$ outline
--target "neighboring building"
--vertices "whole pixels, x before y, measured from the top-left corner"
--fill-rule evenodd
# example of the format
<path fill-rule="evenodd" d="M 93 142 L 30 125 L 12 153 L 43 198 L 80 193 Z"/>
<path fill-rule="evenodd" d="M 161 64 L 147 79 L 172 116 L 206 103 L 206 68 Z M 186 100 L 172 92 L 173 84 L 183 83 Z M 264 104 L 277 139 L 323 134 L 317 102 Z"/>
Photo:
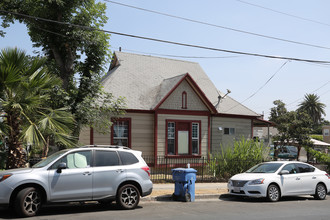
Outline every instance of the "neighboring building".
<path fill-rule="evenodd" d="M 275 124 L 269 121 L 261 120 L 260 118 L 259 122 L 255 123 L 254 122 L 253 133 L 255 139 L 257 138 L 258 140 L 263 142 L 265 146 L 268 146 L 272 144 L 273 142 L 272 138 L 279 133 L 276 127 L 275 128 Z"/>
<path fill-rule="evenodd" d="M 323 141 L 327 143 L 330 143 L 330 125 L 326 125 L 322 127 Z"/>
<path fill-rule="evenodd" d="M 144 156 L 153 156 L 157 164 L 157 157 L 176 158 L 195 158 L 208 157 L 209 153 L 219 151 L 221 146 L 226 146 L 242 136 L 249 138 L 253 137 L 253 128 L 255 123 L 267 124 L 268 122 L 260 119 L 260 115 L 244 106 L 223 93 L 219 92 L 198 63 L 122 52 L 115 52 L 108 74 L 102 81 L 105 91 L 112 93 L 116 97 L 125 97 L 127 105 L 126 115 L 114 121 L 113 125 L 110 129 L 110 134 L 105 135 L 97 133 L 91 129 L 84 129 L 81 133 L 80 142 L 86 144 L 107 144 L 124 145 L 143 152 Z"/>

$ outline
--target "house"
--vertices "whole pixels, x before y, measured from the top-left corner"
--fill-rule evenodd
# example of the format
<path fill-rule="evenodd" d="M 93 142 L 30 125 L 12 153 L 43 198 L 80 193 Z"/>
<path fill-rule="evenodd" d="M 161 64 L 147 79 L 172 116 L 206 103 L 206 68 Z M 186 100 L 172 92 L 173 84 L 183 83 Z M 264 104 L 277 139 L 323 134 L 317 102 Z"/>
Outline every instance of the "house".
<path fill-rule="evenodd" d="M 127 105 L 126 115 L 114 121 L 113 125 L 110 129 L 110 134 L 104 135 L 87 128 L 82 131 L 80 137 L 80 142 L 86 144 L 107 144 L 124 145 L 136 150 L 142 151 L 144 156 L 153 156 L 157 164 L 157 157 L 165 157 L 170 159 L 185 158 L 207 158 L 210 153 L 220 151 L 220 146 L 226 146 L 242 136 L 249 138 L 253 137 L 253 127 L 255 123 L 264 123 L 268 122 L 260 119 L 260 115 L 241 104 L 218 90 L 205 73 L 198 63 L 151 56 L 119 52 L 115 52 L 108 74 L 102 81 L 105 91 L 112 93 L 116 97 L 125 97 Z"/>

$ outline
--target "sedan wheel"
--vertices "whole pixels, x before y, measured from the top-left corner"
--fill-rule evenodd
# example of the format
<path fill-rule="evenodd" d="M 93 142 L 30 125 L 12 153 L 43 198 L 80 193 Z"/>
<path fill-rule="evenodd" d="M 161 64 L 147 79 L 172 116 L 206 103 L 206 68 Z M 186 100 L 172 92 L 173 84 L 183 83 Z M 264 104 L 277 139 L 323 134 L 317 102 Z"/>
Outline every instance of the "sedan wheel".
<path fill-rule="evenodd" d="M 117 201 L 116 201 L 119 206 L 124 209 L 132 209 L 136 208 L 139 202 L 140 196 L 138 189 L 133 185 L 129 184 L 127 185 L 125 185 L 120 188 L 117 195 Z"/>
<path fill-rule="evenodd" d="M 269 201 L 273 202 L 277 202 L 279 200 L 280 196 L 280 192 L 278 186 L 272 184 L 272 185 L 269 186 L 267 192 L 267 197 Z"/>
<path fill-rule="evenodd" d="M 24 217 L 30 217 L 36 215 L 40 208 L 42 203 L 42 200 L 41 195 L 39 191 L 33 187 L 27 187 L 29 188 L 22 189 L 18 194 L 15 201 L 15 209 L 18 215 Z"/>
<path fill-rule="evenodd" d="M 318 184 L 316 187 L 314 198 L 320 200 L 324 200 L 326 197 L 326 189 L 324 185 L 322 184 Z"/>

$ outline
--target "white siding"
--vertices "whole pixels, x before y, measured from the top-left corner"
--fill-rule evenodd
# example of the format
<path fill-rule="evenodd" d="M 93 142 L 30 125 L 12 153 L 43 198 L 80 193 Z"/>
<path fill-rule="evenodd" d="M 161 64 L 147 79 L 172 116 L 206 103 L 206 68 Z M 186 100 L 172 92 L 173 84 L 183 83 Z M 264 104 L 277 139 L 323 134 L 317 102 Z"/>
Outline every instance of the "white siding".
<path fill-rule="evenodd" d="M 249 138 L 251 138 L 251 119 L 228 118 L 222 117 L 212 117 L 211 121 L 212 131 L 211 137 L 212 141 L 212 145 L 211 150 L 212 152 L 216 152 L 220 151 L 222 145 L 225 148 L 231 145 L 235 139 L 238 140 L 242 137 Z M 235 135 L 225 135 L 224 132 L 224 128 L 235 128 Z M 222 130 L 218 130 L 220 126 Z"/>
<path fill-rule="evenodd" d="M 188 83 L 188 82 L 184 80 L 172 93 L 164 102 L 159 108 L 162 109 L 186 110 L 192 110 L 205 111 L 209 110 L 207 108 L 201 100 L 200 98 L 191 87 Z M 183 91 L 187 93 L 187 109 L 182 109 L 182 95 Z"/>
<path fill-rule="evenodd" d="M 111 143 L 111 139 L 110 132 L 106 133 L 107 134 L 98 133 L 94 128 L 94 132 L 93 135 L 94 139 L 93 144 L 98 145 L 110 145 Z M 110 127 L 109 130 L 110 131 Z"/>
<path fill-rule="evenodd" d="M 157 152 L 158 156 L 165 156 L 165 152 L 166 148 L 165 144 L 166 136 L 165 138 L 166 132 L 166 120 L 178 120 L 197 121 L 201 121 L 201 155 L 205 157 L 206 156 L 208 155 L 208 116 L 201 116 L 181 115 L 175 115 L 159 114 L 158 117 L 158 139 Z"/>
<path fill-rule="evenodd" d="M 154 122 L 153 124 L 154 119 L 154 115 L 145 113 L 128 113 L 121 117 L 131 119 L 131 143 L 132 149 L 142 151 L 144 156 L 154 156 Z M 94 130 L 93 136 L 94 138 L 93 143 L 96 145 L 111 145 L 111 130 L 109 127 L 109 132 L 105 134 L 102 134 Z M 84 128 L 81 132 L 79 139 L 79 142 L 84 145 L 90 144 L 90 128 Z"/>
<path fill-rule="evenodd" d="M 88 127 L 83 127 L 80 133 L 79 140 L 79 144 L 82 145 L 89 145 L 90 143 L 90 128 Z"/>
<path fill-rule="evenodd" d="M 140 113 L 127 113 L 124 118 L 131 118 L 131 127 L 132 125 L 131 132 L 131 141 L 132 149 L 142 151 L 144 156 L 153 156 L 154 154 L 154 122 L 153 124 L 154 118 L 154 114 Z"/>

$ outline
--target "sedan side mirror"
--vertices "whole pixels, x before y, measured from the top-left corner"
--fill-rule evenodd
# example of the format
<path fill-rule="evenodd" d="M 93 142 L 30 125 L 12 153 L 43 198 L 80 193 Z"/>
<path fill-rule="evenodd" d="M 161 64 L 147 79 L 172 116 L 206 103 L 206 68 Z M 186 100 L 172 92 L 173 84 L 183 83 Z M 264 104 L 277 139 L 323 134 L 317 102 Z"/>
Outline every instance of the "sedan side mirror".
<path fill-rule="evenodd" d="M 289 171 L 287 170 L 281 170 L 279 174 L 281 175 L 285 175 L 289 174 Z"/>
<path fill-rule="evenodd" d="M 62 169 L 66 169 L 67 167 L 66 163 L 65 162 L 61 162 L 58 166 L 57 169 L 57 173 L 61 173 L 62 171 Z"/>

